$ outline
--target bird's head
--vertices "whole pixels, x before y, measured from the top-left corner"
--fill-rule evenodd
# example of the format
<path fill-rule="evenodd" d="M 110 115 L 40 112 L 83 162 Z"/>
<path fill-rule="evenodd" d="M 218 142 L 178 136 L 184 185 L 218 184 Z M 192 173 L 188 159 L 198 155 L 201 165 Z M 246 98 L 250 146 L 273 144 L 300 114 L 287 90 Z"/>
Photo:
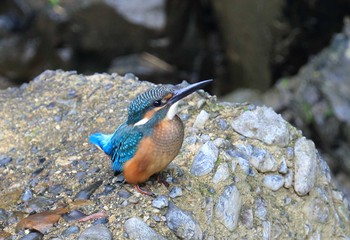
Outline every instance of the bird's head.
<path fill-rule="evenodd" d="M 178 101 L 192 93 L 200 89 L 204 86 L 213 80 L 206 80 L 197 83 L 191 84 L 183 88 L 177 89 L 176 87 L 162 86 L 155 87 L 150 89 L 143 93 L 138 95 L 131 103 L 128 108 L 128 115 L 127 124 L 136 126 L 145 124 L 151 120 L 159 121 L 166 117 L 172 119 L 175 115 L 177 110 L 176 106 Z"/>

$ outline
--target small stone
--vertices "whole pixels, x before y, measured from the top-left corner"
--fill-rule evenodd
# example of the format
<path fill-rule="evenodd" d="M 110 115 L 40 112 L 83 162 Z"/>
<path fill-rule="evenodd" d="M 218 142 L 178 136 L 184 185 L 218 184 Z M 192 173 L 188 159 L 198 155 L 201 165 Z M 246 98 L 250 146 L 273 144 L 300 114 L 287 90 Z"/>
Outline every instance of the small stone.
<path fill-rule="evenodd" d="M 251 229 L 253 226 L 253 219 L 254 221 L 253 210 L 250 208 L 245 208 L 247 209 L 243 209 L 241 213 L 241 221 L 243 224 L 244 225 L 249 229 Z"/>
<path fill-rule="evenodd" d="M 262 223 L 263 231 L 262 236 L 262 240 L 270 240 L 271 238 L 271 222 L 267 221 L 263 221 Z"/>
<path fill-rule="evenodd" d="M 83 189 L 76 194 L 75 199 L 86 200 L 90 198 L 91 196 L 96 190 L 103 182 L 104 181 L 99 181 L 95 182 L 89 186 Z"/>
<path fill-rule="evenodd" d="M 200 240 L 203 239 L 203 234 L 200 226 L 197 222 L 192 216 L 191 214 L 186 211 L 184 211 L 171 202 L 169 202 L 169 207 L 167 213 L 166 212 L 167 225 L 171 231 L 172 230 L 175 234 L 175 235 L 182 239 Z"/>
<path fill-rule="evenodd" d="M 97 225 L 93 225 L 85 229 L 80 235 L 78 239 L 79 240 L 97 240 L 101 239 L 106 240 L 112 240 L 113 238 L 113 236 L 110 230 L 105 226 L 101 224 Z"/>
<path fill-rule="evenodd" d="M 108 218 L 104 217 L 100 218 L 99 218 L 95 220 L 92 224 L 94 225 L 99 224 L 105 224 L 109 222 Z"/>
<path fill-rule="evenodd" d="M 7 156 L 3 155 L 0 155 L 0 167 L 2 167 L 6 165 L 12 161 L 12 157 Z"/>
<path fill-rule="evenodd" d="M 260 140 L 267 144 L 272 145 L 272 144 L 284 147 L 288 145 L 290 136 L 287 123 L 280 115 L 276 113 L 270 108 L 264 106 L 262 107 L 258 107 L 251 111 L 246 111 L 232 121 L 231 125 L 234 130 L 243 135 L 250 138 L 255 138 Z"/>
<path fill-rule="evenodd" d="M 213 141 L 213 142 L 215 146 L 219 148 L 220 147 L 224 146 L 225 144 L 225 140 L 222 138 L 218 138 Z"/>
<path fill-rule="evenodd" d="M 219 198 L 215 206 L 215 215 L 218 220 L 230 231 L 234 231 L 234 230 L 237 226 L 241 208 L 242 206 L 242 200 L 239 192 L 236 186 L 232 184 L 232 185 L 227 186 Z"/>
<path fill-rule="evenodd" d="M 251 155 L 250 162 L 259 172 L 269 172 L 276 171 L 278 167 L 277 160 L 267 151 L 263 149 L 258 148 L 253 146 L 253 151 Z"/>
<path fill-rule="evenodd" d="M 221 129 L 222 130 L 224 131 L 228 129 L 228 125 L 226 121 L 227 120 L 221 119 L 220 118 L 217 122 L 219 126 Z"/>
<path fill-rule="evenodd" d="M 227 179 L 229 176 L 229 168 L 227 163 L 225 163 L 227 162 L 223 163 L 219 165 L 215 174 L 213 178 L 213 183 L 216 184 Z"/>
<path fill-rule="evenodd" d="M 71 211 L 72 212 L 67 213 L 62 216 L 63 218 L 66 222 L 70 222 L 75 221 L 87 216 L 87 215 L 78 210 L 75 209 Z"/>
<path fill-rule="evenodd" d="M 266 201 L 261 197 L 257 197 L 255 201 L 255 216 L 259 218 L 261 220 L 266 220 L 267 216 L 267 206 Z"/>
<path fill-rule="evenodd" d="M 206 122 L 209 118 L 210 116 L 211 115 L 204 110 L 201 110 L 201 111 L 198 116 L 197 116 L 195 121 L 193 125 L 193 127 L 200 129 L 203 129 Z"/>
<path fill-rule="evenodd" d="M 199 152 L 195 157 L 191 167 L 191 174 L 195 175 L 196 176 L 202 176 L 207 174 L 211 172 L 215 165 L 216 160 L 217 161 L 219 152 L 217 147 L 214 145 L 212 141 L 209 141 L 203 145 L 199 151 Z"/>
<path fill-rule="evenodd" d="M 286 174 L 288 171 L 288 169 L 286 161 L 284 157 L 283 156 L 280 167 L 279 168 L 279 173 L 284 174 Z"/>
<path fill-rule="evenodd" d="M 80 232 L 80 228 L 77 226 L 71 226 L 69 227 L 65 230 L 64 230 L 62 234 L 64 237 L 68 237 L 72 234 L 76 234 Z"/>
<path fill-rule="evenodd" d="M 246 175 L 250 176 L 254 176 L 255 174 L 255 173 L 251 166 L 249 162 L 249 156 L 246 154 L 237 149 L 233 150 L 231 149 L 225 152 L 234 159 L 233 160 L 237 161 L 240 167 Z M 232 167 L 235 166 L 234 162 L 233 164 L 232 162 Z"/>
<path fill-rule="evenodd" d="M 272 190 L 272 191 L 276 191 L 282 187 L 284 183 L 284 179 L 281 175 L 277 174 L 273 174 L 275 175 L 269 175 L 265 176 L 263 182 L 264 186 Z"/>
<path fill-rule="evenodd" d="M 168 206 L 168 201 L 167 197 L 163 195 L 161 195 L 157 196 L 154 200 L 153 198 L 152 205 L 154 207 L 160 209 L 164 208 Z"/>
<path fill-rule="evenodd" d="M 27 204 L 28 204 L 28 211 L 33 212 L 41 212 L 49 206 L 51 206 L 54 202 L 54 200 L 52 199 L 41 196 L 35 198 L 33 198 L 29 200 Z"/>
<path fill-rule="evenodd" d="M 25 202 L 26 202 L 33 198 L 33 193 L 31 189 L 29 188 L 25 188 L 25 189 L 22 196 L 22 200 Z"/>
<path fill-rule="evenodd" d="M 134 217 L 127 220 L 124 225 L 124 230 L 127 234 L 129 239 L 135 239 L 133 240 L 139 239 L 143 239 L 148 240 L 146 239 L 153 240 L 164 240 L 166 239 L 150 227 L 143 221 L 139 218 Z"/>
<path fill-rule="evenodd" d="M 203 143 L 210 141 L 210 139 L 211 139 L 209 135 L 206 134 L 202 134 L 201 136 L 202 142 L 205 142 Z"/>
<path fill-rule="evenodd" d="M 316 178 L 317 157 L 314 143 L 310 140 L 308 140 L 304 137 L 297 139 L 294 149 L 295 157 L 295 171 L 294 184 L 294 188 L 298 195 L 304 196 L 311 191 L 315 184 Z"/>
<path fill-rule="evenodd" d="M 175 198 L 181 196 L 182 196 L 182 189 L 179 187 L 174 187 L 172 188 L 171 189 L 169 195 L 171 198 Z"/>
<path fill-rule="evenodd" d="M 120 197 L 126 199 L 128 199 L 132 194 L 127 191 L 123 190 L 121 190 L 116 194 Z"/>
<path fill-rule="evenodd" d="M 293 172 L 290 170 L 288 170 L 286 175 L 285 176 L 284 186 L 285 188 L 289 188 L 292 187 L 293 183 Z"/>
<path fill-rule="evenodd" d="M 45 235 L 39 232 L 30 232 L 30 233 L 21 238 L 21 240 L 39 240 L 43 239 L 44 236 Z"/>

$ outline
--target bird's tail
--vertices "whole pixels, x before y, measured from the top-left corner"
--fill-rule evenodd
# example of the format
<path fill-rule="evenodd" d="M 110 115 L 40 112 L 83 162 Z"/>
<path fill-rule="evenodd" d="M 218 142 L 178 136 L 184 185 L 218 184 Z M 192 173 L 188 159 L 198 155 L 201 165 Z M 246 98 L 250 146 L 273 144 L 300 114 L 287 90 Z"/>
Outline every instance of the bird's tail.
<path fill-rule="evenodd" d="M 113 135 L 114 134 L 105 134 L 99 133 L 95 133 L 91 135 L 90 135 L 89 139 L 92 144 L 94 144 L 100 148 L 108 155 L 110 155 L 112 147 L 110 141 Z"/>

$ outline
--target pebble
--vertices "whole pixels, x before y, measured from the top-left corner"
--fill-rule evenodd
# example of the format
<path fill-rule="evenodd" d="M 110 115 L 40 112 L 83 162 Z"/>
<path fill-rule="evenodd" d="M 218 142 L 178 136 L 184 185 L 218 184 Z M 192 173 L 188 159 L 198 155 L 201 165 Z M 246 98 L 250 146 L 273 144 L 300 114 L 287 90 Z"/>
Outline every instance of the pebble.
<path fill-rule="evenodd" d="M 22 201 L 26 202 L 33 198 L 33 193 L 31 189 L 27 187 L 26 189 L 25 187 L 25 189 L 22 196 Z"/>
<path fill-rule="evenodd" d="M 75 221 L 87 216 L 87 215 L 78 210 L 75 209 L 71 211 L 72 212 L 67 213 L 62 216 L 63 218 L 66 222 L 70 222 Z"/>
<path fill-rule="evenodd" d="M 273 175 L 269 175 L 265 176 L 263 182 L 264 186 L 272 190 L 272 191 L 276 191 L 282 187 L 284 183 L 284 177 L 278 174 L 271 174 Z"/>
<path fill-rule="evenodd" d="M 30 232 L 30 233 L 19 239 L 22 240 L 39 240 L 43 239 L 44 236 L 45 235 L 39 232 Z"/>
<path fill-rule="evenodd" d="M 238 149 L 232 150 L 234 149 L 231 149 L 226 151 L 226 152 L 229 156 L 233 157 L 233 159 L 237 161 L 240 167 L 245 174 L 249 176 L 254 176 L 255 174 L 255 173 L 251 166 L 249 162 L 249 157 L 247 154 L 243 153 Z M 232 162 L 232 167 L 235 166 L 234 162 L 233 164 Z"/>
<path fill-rule="evenodd" d="M 89 186 L 83 189 L 76 194 L 75 199 L 86 200 L 90 198 L 91 196 L 96 190 L 96 189 L 104 182 L 100 180 L 100 181 L 95 182 Z"/>
<path fill-rule="evenodd" d="M 285 174 L 288 172 L 288 169 L 286 161 L 284 157 L 283 157 L 278 171 L 280 172 L 278 173 Z"/>
<path fill-rule="evenodd" d="M 229 167 L 227 163 L 225 162 L 219 165 L 215 174 L 214 175 L 213 179 L 213 183 L 216 184 L 222 181 L 224 181 L 228 178 L 230 173 L 229 172 Z"/>
<path fill-rule="evenodd" d="M 172 187 L 170 191 L 169 196 L 172 198 L 174 198 L 182 196 L 182 189 L 180 187 L 174 186 L 176 187 Z"/>
<path fill-rule="evenodd" d="M 293 183 L 293 171 L 289 170 L 288 169 L 286 176 L 285 174 L 284 186 L 285 188 L 289 188 L 292 187 Z"/>
<path fill-rule="evenodd" d="M 216 147 L 212 141 L 207 141 L 201 148 L 198 153 L 195 157 L 191 167 L 191 174 L 195 175 L 196 176 L 202 176 L 207 174 L 211 172 L 215 165 L 216 160 L 217 162 L 219 152 L 217 147 Z"/>
<path fill-rule="evenodd" d="M 241 216 L 241 221 L 243 224 L 244 225 L 249 229 L 251 229 L 253 226 L 253 222 L 254 218 L 253 211 L 251 208 L 245 208 L 247 209 L 243 209 L 240 216 Z"/>
<path fill-rule="evenodd" d="M 8 214 L 5 209 L 0 208 L 0 221 L 3 225 L 7 225 L 8 217 L 9 217 Z"/>
<path fill-rule="evenodd" d="M 250 159 L 250 163 L 260 172 L 272 172 L 277 170 L 278 169 L 278 165 L 277 161 L 269 152 L 264 149 L 261 149 L 257 147 L 253 146 L 252 147 L 253 150 Z"/>
<path fill-rule="evenodd" d="M 297 194 L 301 196 L 305 195 L 311 191 L 315 184 L 316 178 L 317 158 L 316 151 L 314 143 L 310 140 L 308 140 L 304 137 L 297 139 L 294 149 L 295 157 L 295 165 L 294 167 L 295 171 L 294 184 L 294 188 Z"/>
<path fill-rule="evenodd" d="M 261 220 L 266 220 L 267 216 L 267 205 L 265 200 L 261 197 L 257 197 L 255 201 L 255 216 L 259 218 Z"/>
<path fill-rule="evenodd" d="M 7 156 L 3 155 L 0 155 L 0 167 L 2 167 L 6 165 L 12 161 L 12 157 Z"/>
<path fill-rule="evenodd" d="M 85 229 L 80 235 L 78 239 L 79 240 L 112 240 L 113 238 L 113 236 L 110 230 L 105 226 L 101 224 L 97 225 L 93 225 Z"/>
<path fill-rule="evenodd" d="M 204 110 L 201 110 L 201 111 L 197 116 L 193 125 L 193 127 L 200 129 L 203 129 L 206 122 L 209 118 L 210 116 L 211 115 Z"/>
<path fill-rule="evenodd" d="M 167 197 L 163 195 L 160 195 L 158 196 L 154 199 L 152 201 L 152 206 L 158 209 L 160 209 L 164 208 L 168 206 L 168 201 Z"/>
<path fill-rule="evenodd" d="M 105 224 L 109 222 L 109 219 L 105 217 L 101 217 L 103 218 L 99 218 L 95 220 L 94 220 L 92 224 L 94 225 L 99 224 Z"/>
<path fill-rule="evenodd" d="M 263 221 L 262 224 L 263 229 L 262 236 L 262 240 L 269 240 L 271 239 L 270 234 L 271 236 L 271 222 L 267 221 Z"/>
<path fill-rule="evenodd" d="M 264 106 L 262 107 L 258 107 L 251 111 L 247 111 L 243 112 L 240 116 L 231 121 L 231 125 L 234 130 L 243 135 L 250 138 L 255 138 L 260 140 L 269 145 L 273 144 L 279 146 L 284 147 L 288 145 L 290 136 L 287 123 L 280 115 L 276 113 L 270 108 Z"/>
<path fill-rule="evenodd" d="M 196 220 L 194 219 L 190 213 L 179 208 L 173 203 L 169 201 L 169 207 L 167 213 L 166 212 L 167 225 L 171 231 L 172 230 L 175 234 L 175 235 L 182 239 L 200 240 L 203 239 L 203 234 L 200 226 Z"/>
<path fill-rule="evenodd" d="M 225 188 L 223 192 L 219 198 L 215 206 L 215 215 L 218 220 L 230 231 L 234 231 L 237 226 L 239 218 L 242 205 L 242 201 L 241 196 L 236 186 L 232 184 Z"/>
<path fill-rule="evenodd" d="M 127 191 L 123 190 L 119 190 L 121 191 L 118 191 L 117 195 L 122 198 L 127 199 L 132 195 L 132 194 Z"/>
<path fill-rule="evenodd" d="M 226 121 L 227 120 L 221 119 L 220 118 L 217 122 L 219 126 L 221 129 L 222 130 L 224 131 L 228 129 L 228 125 Z"/>
<path fill-rule="evenodd" d="M 134 240 L 138 239 L 151 240 L 164 240 L 166 239 L 150 227 L 143 221 L 139 218 L 134 217 L 127 220 L 124 225 L 124 230 L 127 234 L 129 239 L 134 239 Z"/>
<path fill-rule="evenodd" d="M 41 196 L 38 197 L 34 198 L 29 200 L 28 203 L 28 211 L 33 212 L 40 212 L 42 211 L 53 204 L 55 200 Z"/>
<path fill-rule="evenodd" d="M 206 220 L 206 224 L 209 225 L 210 225 L 210 224 L 212 220 L 213 212 L 214 202 L 212 197 L 206 197 L 205 202 L 205 206 Z"/>
<path fill-rule="evenodd" d="M 71 226 L 69 227 L 65 230 L 64 230 L 62 234 L 64 237 L 68 237 L 72 234 L 76 234 L 80 232 L 80 228 L 77 226 Z"/>

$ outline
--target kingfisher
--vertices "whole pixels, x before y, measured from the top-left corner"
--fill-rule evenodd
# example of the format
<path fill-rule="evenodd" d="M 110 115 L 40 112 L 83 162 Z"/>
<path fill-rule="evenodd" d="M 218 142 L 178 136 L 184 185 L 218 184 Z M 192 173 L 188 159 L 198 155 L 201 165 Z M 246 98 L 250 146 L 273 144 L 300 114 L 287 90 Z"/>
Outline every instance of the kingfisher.
<path fill-rule="evenodd" d="M 214 80 L 209 79 L 180 88 L 176 86 L 158 86 L 150 89 L 145 92 L 140 94 L 132 101 L 128 107 L 128 115 L 127 120 L 118 127 L 113 134 L 93 133 L 89 138 L 90 142 L 98 147 L 111 158 L 113 172 L 118 173 L 123 172 L 125 180 L 129 183 L 134 186 L 137 191 L 146 195 L 152 195 L 154 194 L 143 189 L 138 185 L 148 180 L 151 176 L 164 170 L 178 154 L 183 142 L 184 136 L 184 124 L 177 115 L 177 106 L 180 100 L 192 93 L 202 88 Z"/>

